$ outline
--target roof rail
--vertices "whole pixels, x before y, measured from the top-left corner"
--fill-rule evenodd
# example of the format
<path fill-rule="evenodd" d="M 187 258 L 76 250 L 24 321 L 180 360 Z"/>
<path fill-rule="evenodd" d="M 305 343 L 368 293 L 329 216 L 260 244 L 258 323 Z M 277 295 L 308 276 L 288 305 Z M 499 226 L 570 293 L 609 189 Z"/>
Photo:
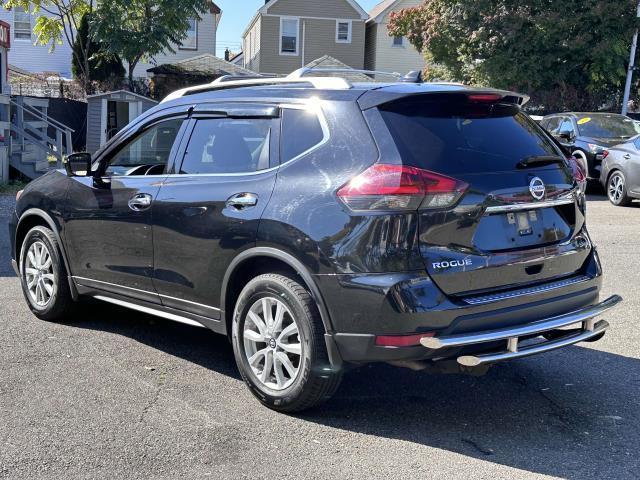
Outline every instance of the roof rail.
<path fill-rule="evenodd" d="M 361 74 L 369 76 L 384 75 L 394 77 L 398 80 L 404 77 L 403 75 L 397 72 L 391 72 L 370 70 L 346 68 L 342 67 L 303 67 L 289 74 L 286 78 L 293 79 L 310 78 L 306 76 L 311 73 L 334 73 L 357 74 Z"/>
<path fill-rule="evenodd" d="M 248 80 L 254 80 L 270 78 L 278 78 L 278 76 L 274 74 L 269 74 L 247 75 L 239 74 L 235 75 L 230 74 L 224 75 L 211 82 L 213 84 L 225 83 L 233 81 Z"/>
<path fill-rule="evenodd" d="M 343 78 L 333 77 L 317 77 L 297 78 L 249 77 L 249 79 L 238 80 L 220 81 L 216 80 L 211 83 L 187 88 L 175 91 L 163 99 L 161 103 L 180 98 L 184 96 L 203 92 L 230 89 L 256 86 L 299 85 L 310 85 L 316 89 L 337 90 L 343 90 L 352 88 L 352 84 Z"/>

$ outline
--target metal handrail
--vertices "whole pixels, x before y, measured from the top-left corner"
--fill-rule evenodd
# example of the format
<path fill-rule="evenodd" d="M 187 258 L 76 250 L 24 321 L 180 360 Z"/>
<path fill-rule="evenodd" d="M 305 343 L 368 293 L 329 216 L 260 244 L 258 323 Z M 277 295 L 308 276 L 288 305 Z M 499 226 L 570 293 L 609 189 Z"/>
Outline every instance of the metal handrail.
<path fill-rule="evenodd" d="M 69 127 L 59 122 L 38 110 L 36 108 L 26 104 L 20 104 L 14 101 L 15 100 L 10 100 L 10 103 L 18 108 L 25 110 L 30 114 L 38 118 L 46 123 L 50 126 L 59 130 L 62 130 L 66 132 L 74 133 L 75 131 Z"/>

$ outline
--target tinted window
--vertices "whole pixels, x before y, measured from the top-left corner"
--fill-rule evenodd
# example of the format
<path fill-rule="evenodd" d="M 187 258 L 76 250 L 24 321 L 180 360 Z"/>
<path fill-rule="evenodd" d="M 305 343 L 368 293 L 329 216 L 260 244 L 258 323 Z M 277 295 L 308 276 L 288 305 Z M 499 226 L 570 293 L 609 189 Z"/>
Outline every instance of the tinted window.
<path fill-rule="evenodd" d="M 133 139 L 115 154 L 111 159 L 107 170 L 107 174 L 125 174 L 130 171 L 132 167 L 145 165 L 158 167 L 167 165 L 175 142 L 183 122 L 182 118 L 159 123 L 151 127 Z M 136 171 L 136 174 L 146 174 L 146 171 Z M 153 173 L 162 173 L 163 169 L 160 168 L 161 171 Z"/>
<path fill-rule="evenodd" d="M 258 171 L 269 168 L 270 158 L 270 140 L 273 121 L 268 119 L 225 119 L 202 119 L 197 121 L 191 136 L 180 171 L 180 173 L 193 174 L 241 173 Z"/>
<path fill-rule="evenodd" d="M 283 109 L 282 128 L 282 161 L 286 162 L 309 150 L 321 142 L 324 137 L 323 131 L 320 122 L 316 113 L 311 111 L 299 109 Z"/>
<path fill-rule="evenodd" d="M 560 124 L 561 118 L 559 117 L 553 117 L 545 121 L 544 125 L 543 125 L 546 130 L 551 133 L 555 133 L 558 128 Z"/>
<path fill-rule="evenodd" d="M 608 115 L 598 114 L 582 115 L 576 120 L 581 136 L 607 138 L 619 138 L 635 136 L 640 133 L 635 124 L 631 119 L 621 115 L 612 114 Z"/>
<path fill-rule="evenodd" d="M 381 109 L 381 113 L 394 139 L 405 164 L 448 174 L 513 170 L 522 159 L 530 156 L 562 154 L 537 124 L 519 111 L 518 107 L 512 106 L 477 104 L 469 104 L 464 97 L 449 95 L 438 99 L 410 98 L 395 102 Z"/>

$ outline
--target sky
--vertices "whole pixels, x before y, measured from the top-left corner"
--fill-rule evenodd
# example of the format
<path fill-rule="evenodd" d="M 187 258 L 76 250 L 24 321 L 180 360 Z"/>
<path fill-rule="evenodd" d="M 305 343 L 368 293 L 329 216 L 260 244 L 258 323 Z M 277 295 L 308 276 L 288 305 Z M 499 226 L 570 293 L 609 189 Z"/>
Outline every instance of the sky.
<path fill-rule="evenodd" d="M 265 4 L 264 0 L 215 0 L 216 4 L 222 9 L 223 13 L 217 34 L 217 56 L 223 58 L 225 49 L 228 48 L 235 53 L 241 51 L 242 34 L 250 21 L 260 7 Z M 381 0 L 357 0 L 363 9 L 368 12 Z M 308 1 L 318 1 L 316 0 L 305 0 Z"/>

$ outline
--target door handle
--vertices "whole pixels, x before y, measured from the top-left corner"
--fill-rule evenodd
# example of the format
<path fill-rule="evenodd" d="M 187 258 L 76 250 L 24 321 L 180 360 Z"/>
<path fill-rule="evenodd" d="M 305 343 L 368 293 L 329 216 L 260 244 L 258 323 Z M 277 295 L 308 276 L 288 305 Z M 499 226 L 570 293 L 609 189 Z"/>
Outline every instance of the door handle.
<path fill-rule="evenodd" d="M 152 202 L 152 195 L 143 193 L 141 194 L 137 194 L 128 201 L 128 205 L 131 210 L 136 211 L 143 211 L 147 209 L 151 206 Z"/>
<path fill-rule="evenodd" d="M 226 206 L 240 210 L 256 206 L 258 202 L 258 198 L 256 194 L 250 193 L 241 193 L 234 195 L 227 200 Z"/>
<path fill-rule="evenodd" d="M 631 155 L 627 153 L 627 154 L 624 155 L 623 158 L 628 160 L 629 159 L 631 158 Z"/>

